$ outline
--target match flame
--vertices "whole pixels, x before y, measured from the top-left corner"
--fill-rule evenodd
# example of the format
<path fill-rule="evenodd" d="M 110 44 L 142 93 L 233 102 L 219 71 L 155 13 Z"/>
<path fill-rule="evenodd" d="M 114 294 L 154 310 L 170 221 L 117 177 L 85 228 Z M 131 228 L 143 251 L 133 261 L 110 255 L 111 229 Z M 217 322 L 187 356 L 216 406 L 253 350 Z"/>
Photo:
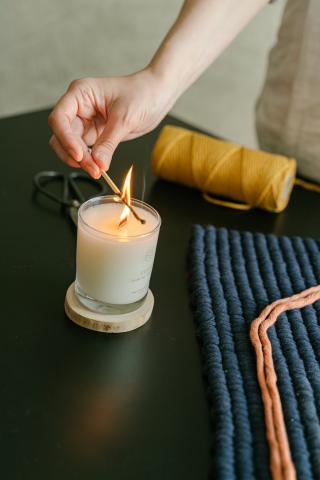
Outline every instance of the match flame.
<path fill-rule="evenodd" d="M 126 200 L 127 204 L 131 206 L 131 178 L 133 166 L 132 164 L 125 178 L 122 188 L 121 195 L 122 199 Z M 130 210 L 127 205 L 124 205 L 120 218 L 119 228 L 125 225 L 127 221 L 130 211 Z"/>

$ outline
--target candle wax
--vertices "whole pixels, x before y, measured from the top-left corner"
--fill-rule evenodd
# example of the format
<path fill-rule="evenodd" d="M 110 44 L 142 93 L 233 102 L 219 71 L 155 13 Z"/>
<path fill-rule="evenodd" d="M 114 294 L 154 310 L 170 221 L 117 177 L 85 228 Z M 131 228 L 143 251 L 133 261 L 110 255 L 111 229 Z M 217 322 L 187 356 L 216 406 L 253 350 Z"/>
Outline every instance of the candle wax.
<path fill-rule="evenodd" d="M 78 223 L 77 246 L 77 276 L 76 283 L 81 291 L 88 297 L 107 304 L 124 305 L 139 301 L 147 294 L 156 248 L 159 230 L 158 225 L 159 219 L 146 208 L 135 206 L 136 212 L 147 222 L 143 225 L 130 213 L 125 226 L 119 228 L 120 217 L 124 204 L 111 201 L 94 205 L 83 211 Z"/>
<path fill-rule="evenodd" d="M 131 212 L 128 215 L 126 224 L 119 228 L 120 218 L 124 205 L 122 202 L 117 202 L 113 203 L 107 203 L 94 206 L 85 211 L 83 215 L 84 221 L 91 227 L 103 233 L 120 236 L 121 237 L 146 234 L 154 229 L 157 223 L 155 217 L 150 212 L 138 207 L 134 207 L 138 215 L 145 220 L 144 224 L 135 218 Z"/>

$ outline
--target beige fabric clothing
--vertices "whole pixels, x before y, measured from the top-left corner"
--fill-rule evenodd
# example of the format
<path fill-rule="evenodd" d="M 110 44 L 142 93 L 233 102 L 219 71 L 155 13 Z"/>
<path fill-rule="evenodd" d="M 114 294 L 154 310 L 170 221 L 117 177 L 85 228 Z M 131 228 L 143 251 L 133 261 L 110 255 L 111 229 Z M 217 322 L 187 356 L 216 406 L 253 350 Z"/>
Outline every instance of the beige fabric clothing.
<path fill-rule="evenodd" d="M 264 86 L 256 107 L 256 126 L 260 147 L 265 150 L 284 154 L 296 158 L 298 165 L 298 173 L 307 178 L 320 183 L 320 0 L 288 0 L 284 13 L 276 45 L 270 52 L 268 69 Z"/>

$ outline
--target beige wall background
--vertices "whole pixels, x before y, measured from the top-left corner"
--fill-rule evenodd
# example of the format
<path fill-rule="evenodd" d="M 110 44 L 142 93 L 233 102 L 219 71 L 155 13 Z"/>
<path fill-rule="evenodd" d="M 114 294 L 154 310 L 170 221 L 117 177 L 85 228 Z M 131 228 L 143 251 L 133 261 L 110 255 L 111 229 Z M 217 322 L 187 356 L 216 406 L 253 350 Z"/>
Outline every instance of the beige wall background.
<path fill-rule="evenodd" d="M 74 78 L 85 76 L 126 74 L 143 67 L 159 44 L 166 31 L 174 20 L 182 4 L 180 0 L 1 0 L 0 11 L 0 36 L 1 54 L 0 75 L 0 117 L 44 108 L 53 105 Z M 263 83 L 269 49 L 275 42 L 284 2 L 279 0 L 262 11 L 223 54 L 191 88 L 181 97 L 173 109 L 172 114 L 195 125 L 233 140 L 251 146 L 256 145 L 254 127 L 254 104 Z"/>

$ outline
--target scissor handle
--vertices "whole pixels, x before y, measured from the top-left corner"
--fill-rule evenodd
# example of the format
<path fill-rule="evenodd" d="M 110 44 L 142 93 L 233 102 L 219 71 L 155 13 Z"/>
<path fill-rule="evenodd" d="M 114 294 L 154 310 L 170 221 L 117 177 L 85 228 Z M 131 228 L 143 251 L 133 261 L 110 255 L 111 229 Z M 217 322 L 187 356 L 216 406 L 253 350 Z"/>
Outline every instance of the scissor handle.
<path fill-rule="evenodd" d="M 63 174 L 55 171 L 43 171 L 36 173 L 33 179 L 33 182 L 36 188 L 42 193 L 49 198 L 58 203 L 67 206 L 72 206 L 73 202 L 68 199 L 68 181 L 67 177 Z M 63 184 L 63 192 L 62 197 L 56 195 L 44 187 L 41 181 L 45 180 L 49 181 L 55 179 L 62 180 Z"/>
<path fill-rule="evenodd" d="M 79 180 L 89 183 L 97 188 L 97 192 L 101 195 L 107 194 L 107 189 L 105 185 L 92 179 L 82 172 L 72 172 L 68 174 L 64 174 L 56 171 L 43 171 L 36 174 L 33 179 L 35 187 L 42 193 L 52 200 L 65 206 L 74 207 L 79 207 L 87 198 L 82 192 L 78 184 Z M 60 196 L 56 195 L 47 189 L 44 184 L 45 181 L 49 182 L 56 179 L 62 181 L 62 195 Z M 74 199 L 69 197 L 73 195 Z"/>
<path fill-rule="evenodd" d="M 84 195 L 79 187 L 78 180 L 84 181 L 91 185 L 97 190 L 97 194 L 104 195 L 107 191 L 105 185 L 89 177 L 85 174 L 81 172 L 74 171 L 68 175 L 69 185 L 78 200 L 82 203 L 87 200 L 88 197 Z"/>

